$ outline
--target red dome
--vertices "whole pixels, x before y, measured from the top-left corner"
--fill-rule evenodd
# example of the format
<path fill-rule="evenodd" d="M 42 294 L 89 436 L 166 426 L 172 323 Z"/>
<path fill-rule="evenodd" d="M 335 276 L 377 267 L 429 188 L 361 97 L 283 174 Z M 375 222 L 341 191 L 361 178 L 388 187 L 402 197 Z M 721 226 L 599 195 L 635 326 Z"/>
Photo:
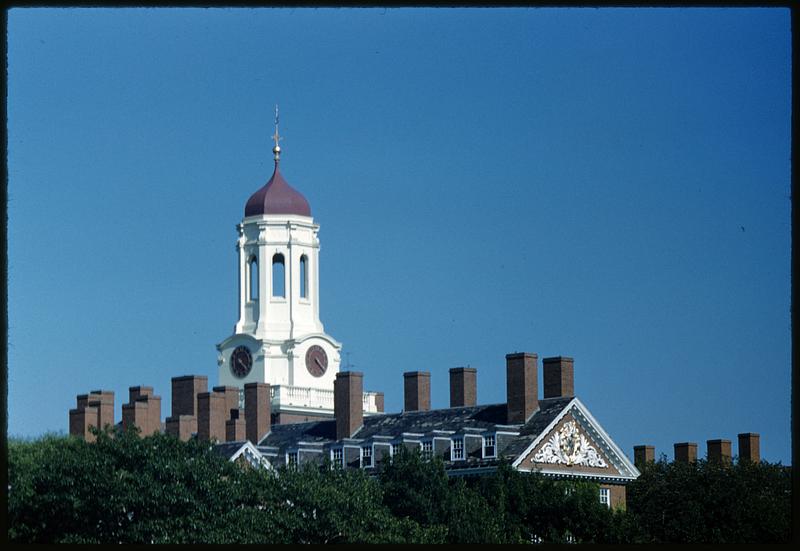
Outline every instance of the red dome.
<path fill-rule="evenodd" d="M 291 187 L 280 174 L 277 161 L 274 173 L 268 182 L 248 199 L 245 208 L 245 217 L 266 214 L 291 214 L 311 217 L 310 205 L 303 195 Z"/>

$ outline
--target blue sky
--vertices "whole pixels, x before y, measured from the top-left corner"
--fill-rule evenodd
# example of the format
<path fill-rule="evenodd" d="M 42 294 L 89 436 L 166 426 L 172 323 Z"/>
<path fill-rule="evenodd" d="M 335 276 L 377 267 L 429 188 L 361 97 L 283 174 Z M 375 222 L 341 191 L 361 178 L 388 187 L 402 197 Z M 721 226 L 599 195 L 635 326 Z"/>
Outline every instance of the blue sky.
<path fill-rule="evenodd" d="M 8 11 L 8 433 L 27 437 L 66 429 L 76 394 L 99 388 L 115 390 L 117 420 L 130 385 L 152 385 L 163 398 L 162 416 L 170 411 L 170 377 L 197 372 L 217 385 L 216 344 L 231 333 L 237 310 L 236 228 L 248 197 L 270 177 L 274 104 L 281 105 L 282 175 L 308 199 L 320 230 L 321 317 L 327 332 L 344 344 L 342 359 L 364 374 L 366 389 L 385 391 L 388 412 L 402 409 L 402 372 L 431 371 L 433 407 L 448 407 L 448 367 L 477 367 L 479 403 L 505 402 L 505 353 L 522 351 L 575 357 L 576 393 L 629 457 L 635 444 L 650 443 L 671 459 L 673 442 L 695 441 L 702 456 L 709 438 L 735 439 L 738 432 L 759 432 L 763 458 L 790 464 L 790 152 L 791 46 L 789 9 L 18 9 Z"/>

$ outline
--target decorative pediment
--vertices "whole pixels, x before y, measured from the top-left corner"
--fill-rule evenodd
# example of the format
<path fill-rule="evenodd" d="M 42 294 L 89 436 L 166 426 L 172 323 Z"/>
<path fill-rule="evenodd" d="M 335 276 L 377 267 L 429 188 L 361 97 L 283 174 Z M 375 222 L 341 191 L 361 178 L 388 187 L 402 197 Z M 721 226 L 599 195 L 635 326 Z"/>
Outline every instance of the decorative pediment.
<path fill-rule="evenodd" d="M 566 465 L 583 465 L 593 467 L 608 468 L 608 464 L 586 437 L 580 431 L 575 421 L 570 421 L 561 426 L 560 430 L 554 433 L 541 449 L 534 456 L 532 460 L 538 463 L 558 463 Z"/>
<path fill-rule="evenodd" d="M 536 470 L 546 474 L 561 476 L 567 475 L 606 479 L 634 479 L 641 474 L 584 406 L 577 398 L 573 398 L 551 421 L 513 462 L 513 466 L 522 470 Z"/>

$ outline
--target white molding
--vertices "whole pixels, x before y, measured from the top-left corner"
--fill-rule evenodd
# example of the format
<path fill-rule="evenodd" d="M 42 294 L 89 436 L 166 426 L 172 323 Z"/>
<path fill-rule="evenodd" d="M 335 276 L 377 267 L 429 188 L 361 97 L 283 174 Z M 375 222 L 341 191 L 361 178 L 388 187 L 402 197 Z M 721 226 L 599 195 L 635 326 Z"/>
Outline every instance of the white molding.
<path fill-rule="evenodd" d="M 590 427 L 598 436 L 596 443 L 602 447 L 606 456 L 621 474 L 619 475 L 587 473 L 565 473 L 561 471 L 555 471 L 548 469 L 541 469 L 537 471 L 546 474 L 567 474 L 571 476 L 606 478 L 615 478 L 627 480 L 635 479 L 641 474 L 615 443 L 607 433 L 578 398 L 574 397 L 549 424 L 512 463 L 512 467 L 518 468 L 522 462 L 542 441 L 545 437 L 549 435 L 563 418 L 574 409 L 579 413 Z"/>

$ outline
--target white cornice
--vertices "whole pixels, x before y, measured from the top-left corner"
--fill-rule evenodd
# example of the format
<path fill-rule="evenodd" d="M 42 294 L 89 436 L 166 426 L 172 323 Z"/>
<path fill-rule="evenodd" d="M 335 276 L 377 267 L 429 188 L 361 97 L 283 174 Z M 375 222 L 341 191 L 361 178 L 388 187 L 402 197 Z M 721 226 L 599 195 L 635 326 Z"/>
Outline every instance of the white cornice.
<path fill-rule="evenodd" d="M 546 436 L 550 434 L 566 414 L 574 410 L 578 413 L 578 417 L 588 425 L 591 431 L 595 433 L 597 442 L 604 450 L 607 456 L 621 474 L 617 475 L 606 475 L 590 473 L 573 473 L 576 476 L 623 479 L 629 480 L 636 478 L 641 474 L 625 455 L 577 397 L 574 397 L 551 422 L 512 463 L 512 467 L 518 468 L 522 462 L 542 441 Z M 559 471 L 542 470 L 538 472 L 549 474 L 565 474 Z"/>

